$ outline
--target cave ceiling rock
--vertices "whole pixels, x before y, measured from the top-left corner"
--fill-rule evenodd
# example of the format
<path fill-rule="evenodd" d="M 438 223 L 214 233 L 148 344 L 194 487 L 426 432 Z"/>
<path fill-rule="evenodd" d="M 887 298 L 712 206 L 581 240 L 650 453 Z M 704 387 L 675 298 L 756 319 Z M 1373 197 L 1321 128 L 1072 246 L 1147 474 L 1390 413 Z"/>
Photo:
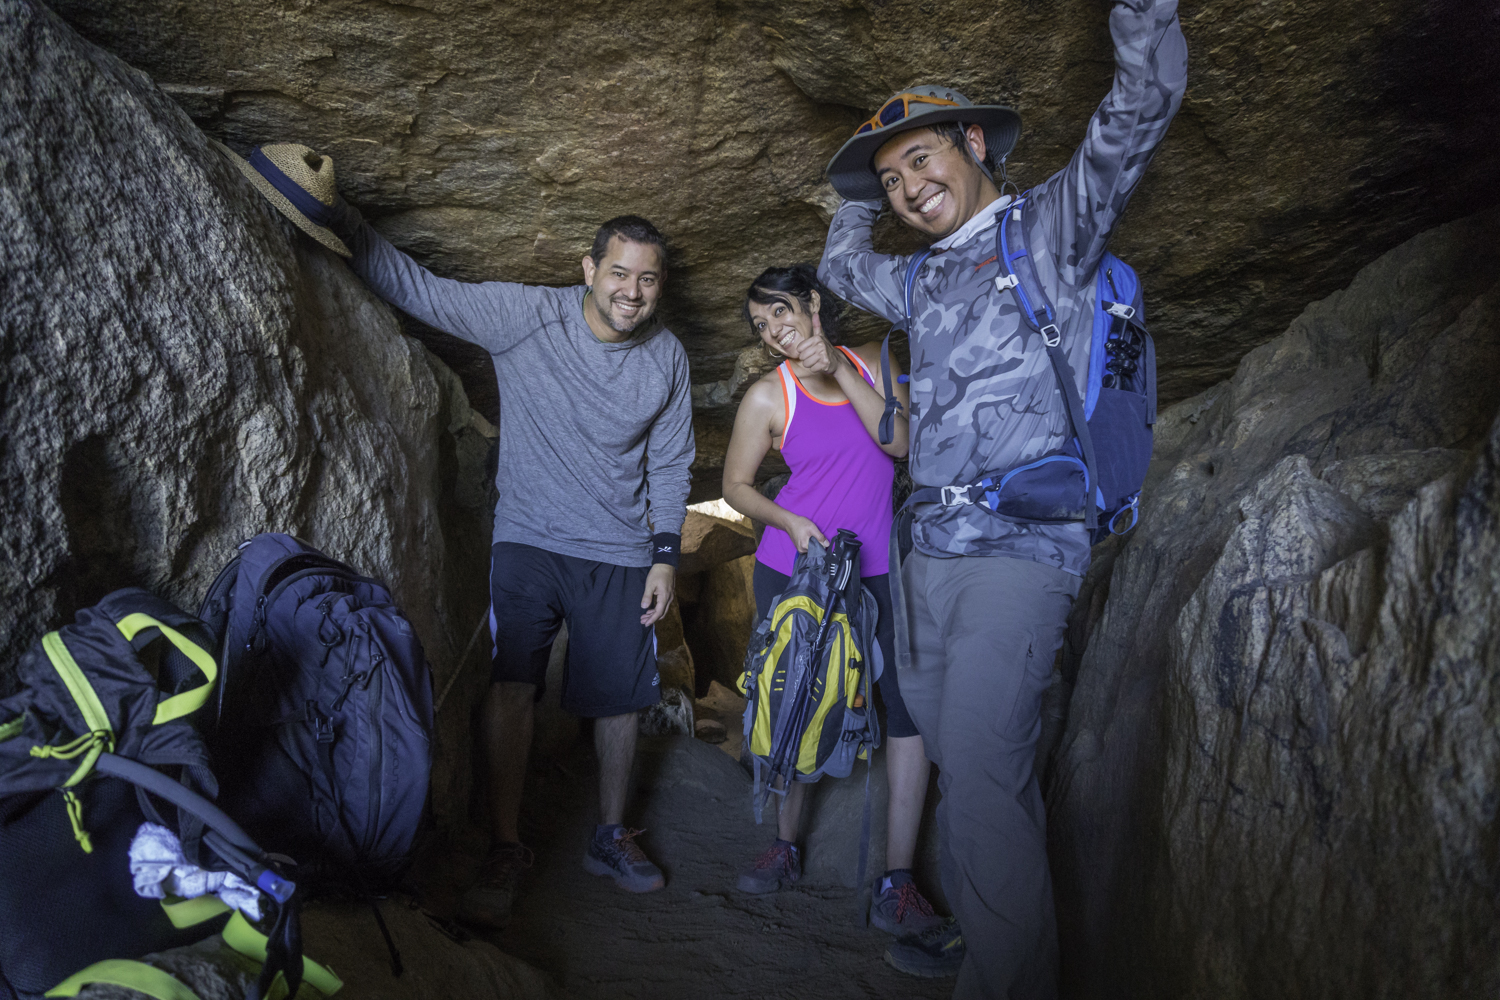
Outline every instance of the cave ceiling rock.
<path fill-rule="evenodd" d="M 655 220 L 677 248 L 663 314 L 687 346 L 696 384 L 723 383 L 753 339 L 738 317 L 743 288 L 765 266 L 818 258 L 832 202 L 821 167 L 855 125 L 893 91 L 919 83 L 950 82 L 974 99 L 1016 106 L 1026 126 L 1010 167 L 1023 188 L 1065 165 L 1112 76 L 1105 6 L 1008 0 L 684 0 L 668 9 L 618 2 L 591 4 L 425 0 L 416 3 L 288 2 L 281 0 L 56 0 L 55 8 L 87 37 L 150 74 L 212 135 L 240 150 L 270 140 L 299 141 L 336 157 L 343 189 L 381 232 L 443 275 L 572 284 L 595 226 L 626 210 Z M 1281 333 L 1306 303 L 1345 285 L 1359 268 L 1406 238 L 1492 201 L 1500 185 L 1500 75 L 1492 71 L 1500 38 L 1500 6 L 1391 0 L 1317 0 L 1305 3 L 1210 0 L 1181 8 L 1190 51 L 1189 93 L 1112 246 L 1143 275 L 1167 403 L 1202 391 L 1230 375 L 1245 352 Z M 710 445 L 722 438 L 741 386 L 701 396 L 700 429 Z M 447 356 L 486 416 L 496 414 L 491 369 Z M 876 229 L 883 247 L 912 245 L 888 220 Z M 715 479 L 713 449 L 700 448 L 702 478 Z"/>
<path fill-rule="evenodd" d="M 1500 210 L 1490 210 L 1418 235 L 1363 269 L 1349 287 L 1309 306 L 1282 336 L 1248 353 L 1232 379 L 1162 412 L 1137 531 L 1099 548 L 1070 622 L 1062 678 L 1074 682 L 1065 731 L 1044 764 L 1067 996 L 1097 996 L 1124 982 L 1128 995 L 1370 997 L 1493 995 L 1500 986 L 1500 911 L 1496 907 L 1496 787 L 1500 780 L 1500 392 Z"/>

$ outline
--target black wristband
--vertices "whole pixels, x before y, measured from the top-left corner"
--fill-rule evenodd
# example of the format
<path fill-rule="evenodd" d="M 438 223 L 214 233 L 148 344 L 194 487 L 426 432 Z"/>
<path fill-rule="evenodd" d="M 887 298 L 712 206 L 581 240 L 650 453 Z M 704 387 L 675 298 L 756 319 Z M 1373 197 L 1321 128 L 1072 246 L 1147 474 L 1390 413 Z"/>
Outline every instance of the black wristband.
<path fill-rule="evenodd" d="M 652 565 L 661 564 L 667 564 L 675 568 L 679 565 L 681 540 L 680 534 L 670 533 L 658 533 L 652 536 Z"/>

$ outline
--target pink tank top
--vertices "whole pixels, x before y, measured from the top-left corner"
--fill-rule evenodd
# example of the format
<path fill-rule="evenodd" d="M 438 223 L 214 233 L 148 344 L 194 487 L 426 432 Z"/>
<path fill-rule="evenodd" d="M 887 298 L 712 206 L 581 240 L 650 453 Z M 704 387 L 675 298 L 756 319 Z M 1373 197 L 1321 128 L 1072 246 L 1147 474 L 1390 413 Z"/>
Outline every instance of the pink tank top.
<path fill-rule="evenodd" d="M 831 542 L 839 529 L 853 530 L 861 542 L 861 574 L 865 577 L 882 575 L 888 572 L 894 469 L 894 459 L 880 449 L 865 428 L 851 402 L 827 403 L 809 395 L 786 363 L 778 368 L 785 405 L 786 420 L 780 450 L 792 473 L 774 502 L 791 512 L 812 520 Z M 774 570 L 791 575 L 798 552 L 788 533 L 767 525 L 757 551 L 757 559 Z M 839 347 L 873 387 L 872 374 L 854 352 Z"/>

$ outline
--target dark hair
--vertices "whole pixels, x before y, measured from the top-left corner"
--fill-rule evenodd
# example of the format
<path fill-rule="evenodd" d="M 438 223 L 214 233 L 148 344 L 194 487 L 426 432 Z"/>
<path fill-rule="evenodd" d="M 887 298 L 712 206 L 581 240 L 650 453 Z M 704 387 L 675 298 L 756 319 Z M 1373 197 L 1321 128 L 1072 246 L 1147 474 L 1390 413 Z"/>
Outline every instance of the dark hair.
<path fill-rule="evenodd" d="M 933 133 L 948 140 L 952 145 L 964 152 L 968 152 L 966 132 L 970 124 L 961 122 L 941 122 L 926 127 Z M 997 169 L 993 153 L 987 146 L 983 164 L 984 168 L 992 173 Z"/>
<path fill-rule="evenodd" d="M 751 302 L 763 305 L 778 302 L 810 314 L 812 296 L 815 291 L 820 298 L 819 317 L 824 334 L 832 344 L 839 344 L 839 324 L 845 305 L 818 280 L 815 267 L 807 263 L 799 263 L 788 267 L 774 267 L 766 269 L 750 286 L 742 312 L 743 318 L 754 327 L 749 307 Z"/>
<path fill-rule="evenodd" d="M 666 266 L 668 253 L 665 239 L 656 227 L 646 219 L 633 215 L 623 215 L 605 222 L 596 232 L 589 255 L 597 266 L 601 265 L 610 243 L 615 236 L 634 243 L 656 246 L 663 270 Z"/>

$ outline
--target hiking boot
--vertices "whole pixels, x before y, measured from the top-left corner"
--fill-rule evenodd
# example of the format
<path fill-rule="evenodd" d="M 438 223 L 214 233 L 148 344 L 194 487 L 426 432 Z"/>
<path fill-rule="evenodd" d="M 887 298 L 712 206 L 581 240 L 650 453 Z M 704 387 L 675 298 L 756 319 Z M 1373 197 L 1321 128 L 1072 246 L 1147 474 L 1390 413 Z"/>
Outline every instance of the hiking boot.
<path fill-rule="evenodd" d="M 608 827 L 599 826 L 584 856 L 584 868 L 592 874 L 612 877 L 620 887 L 632 892 L 641 893 L 658 890 L 664 887 L 665 881 L 662 871 L 649 860 L 633 839 L 645 830 L 628 830 L 622 826 L 617 825 Z"/>
<path fill-rule="evenodd" d="M 504 927 L 510 916 L 513 900 L 523 872 L 532 865 L 534 856 L 530 849 L 518 843 L 500 844 L 493 849 L 483 865 L 478 880 L 461 896 L 458 917 L 461 921 L 500 929 Z"/>
<path fill-rule="evenodd" d="M 887 947 L 884 956 L 886 962 L 903 973 L 924 978 L 956 977 L 964 960 L 965 947 L 961 931 L 956 921 L 950 918 L 942 923 L 920 934 L 909 935 L 898 938 Z"/>
<path fill-rule="evenodd" d="M 778 839 L 771 846 L 760 854 L 749 868 L 738 876 L 737 886 L 740 891 L 758 894 L 773 892 L 798 880 L 801 874 L 800 851 L 794 844 Z"/>
<path fill-rule="evenodd" d="M 917 889 L 909 873 L 901 871 L 889 876 L 889 886 L 881 892 L 879 888 L 886 878 L 877 880 L 870 910 L 870 923 L 876 927 L 898 937 L 920 934 L 943 923 L 945 919 L 935 914 L 930 904 Z"/>

